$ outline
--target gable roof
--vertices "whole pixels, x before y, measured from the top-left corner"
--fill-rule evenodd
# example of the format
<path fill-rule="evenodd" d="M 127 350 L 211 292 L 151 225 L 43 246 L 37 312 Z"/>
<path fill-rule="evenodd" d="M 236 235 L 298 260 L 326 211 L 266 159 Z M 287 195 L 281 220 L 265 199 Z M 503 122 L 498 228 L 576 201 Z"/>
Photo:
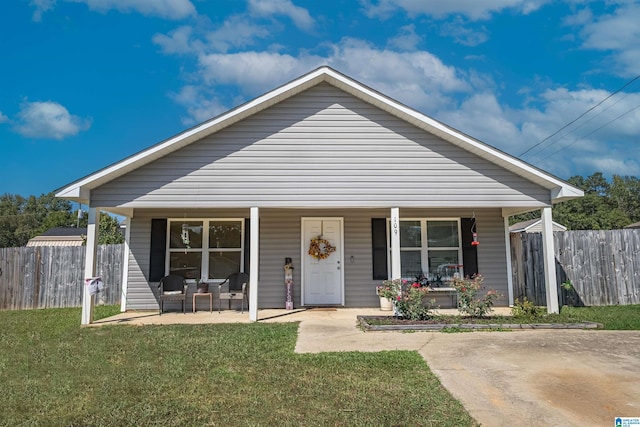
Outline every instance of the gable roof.
<path fill-rule="evenodd" d="M 531 220 L 519 222 L 514 224 L 509 227 L 509 231 L 512 233 L 523 232 L 527 232 L 532 231 L 531 229 L 535 228 L 541 224 L 541 218 Z M 553 231 L 566 231 L 567 229 L 566 227 L 552 220 Z"/>
<path fill-rule="evenodd" d="M 519 159 L 488 145 L 398 102 L 346 76 L 327 66 L 323 66 L 231 110 L 120 161 L 91 174 L 57 190 L 55 196 L 81 203 L 88 204 L 91 190 L 110 181 L 227 127 L 321 83 L 325 82 L 381 109 L 419 128 L 424 130 L 541 186 L 550 190 L 553 203 L 582 196 L 584 192 L 570 184 Z"/>

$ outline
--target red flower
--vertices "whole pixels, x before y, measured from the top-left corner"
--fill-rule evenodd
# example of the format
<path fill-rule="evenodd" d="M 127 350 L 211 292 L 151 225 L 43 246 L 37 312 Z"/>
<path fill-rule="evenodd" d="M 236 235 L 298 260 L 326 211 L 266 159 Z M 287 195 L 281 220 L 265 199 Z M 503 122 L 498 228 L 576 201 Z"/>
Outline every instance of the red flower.
<path fill-rule="evenodd" d="M 464 287 L 460 290 L 463 292 L 466 292 L 466 287 Z"/>
<path fill-rule="evenodd" d="M 412 287 L 417 288 L 421 287 L 420 286 L 420 284 L 418 283 L 414 283 L 413 282 Z"/>

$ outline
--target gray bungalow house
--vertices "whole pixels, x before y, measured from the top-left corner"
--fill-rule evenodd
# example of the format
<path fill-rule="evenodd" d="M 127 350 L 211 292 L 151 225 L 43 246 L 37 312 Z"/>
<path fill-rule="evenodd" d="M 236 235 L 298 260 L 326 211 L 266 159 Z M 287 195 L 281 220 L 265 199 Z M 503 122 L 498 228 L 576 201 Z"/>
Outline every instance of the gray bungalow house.
<path fill-rule="evenodd" d="M 185 276 L 194 292 L 197 277 L 216 284 L 234 270 L 250 273 L 249 318 L 257 321 L 259 308 L 285 308 L 284 261 L 290 257 L 294 266 L 294 306 L 374 307 L 378 304 L 375 288 L 383 279 L 425 276 L 438 280 L 454 272 L 468 276 L 479 271 L 485 278 L 485 284 L 505 295 L 499 304 L 512 304 L 508 216 L 532 210 L 542 210 L 549 311 L 558 311 L 550 209 L 554 203 L 582 196 L 581 190 L 556 177 L 466 135 L 412 109 L 328 67 L 321 67 L 234 109 L 59 189 L 55 196 L 89 205 L 86 277 L 95 276 L 96 225 L 102 210 L 127 217 L 125 270 L 123 284 L 122 310 L 158 309 L 157 282 L 169 272 Z M 92 299 L 85 292 L 82 323 L 91 323 Z"/>

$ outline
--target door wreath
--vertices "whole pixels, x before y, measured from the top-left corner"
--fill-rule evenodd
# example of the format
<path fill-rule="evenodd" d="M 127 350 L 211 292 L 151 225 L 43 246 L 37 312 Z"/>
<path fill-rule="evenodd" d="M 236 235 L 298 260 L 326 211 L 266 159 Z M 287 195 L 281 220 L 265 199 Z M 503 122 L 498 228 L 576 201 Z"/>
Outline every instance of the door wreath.
<path fill-rule="evenodd" d="M 319 260 L 325 259 L 329 257 L 331 253 L 335 252 L 336 248 L 330 244 L 330 242 L 325 239 L 319 237 L 311 239 L 308 254 Z"/>

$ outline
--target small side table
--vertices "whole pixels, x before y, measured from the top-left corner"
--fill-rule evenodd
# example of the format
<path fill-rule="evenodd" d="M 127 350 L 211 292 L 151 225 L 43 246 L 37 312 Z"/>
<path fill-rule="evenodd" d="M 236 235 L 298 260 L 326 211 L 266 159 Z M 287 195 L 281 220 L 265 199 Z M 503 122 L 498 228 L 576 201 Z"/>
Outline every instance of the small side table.
<path fill-rule="evenodd" d="M 193 294 L 193 298 L 192 309 L 194 314 L 196 311 L 196 297 L 209 297 L 210 311 L 211 314 L 212 312 L 212 296 L 213 294 L 209 292 L 207 293 L 197 293 L 197 292 Z"/>

